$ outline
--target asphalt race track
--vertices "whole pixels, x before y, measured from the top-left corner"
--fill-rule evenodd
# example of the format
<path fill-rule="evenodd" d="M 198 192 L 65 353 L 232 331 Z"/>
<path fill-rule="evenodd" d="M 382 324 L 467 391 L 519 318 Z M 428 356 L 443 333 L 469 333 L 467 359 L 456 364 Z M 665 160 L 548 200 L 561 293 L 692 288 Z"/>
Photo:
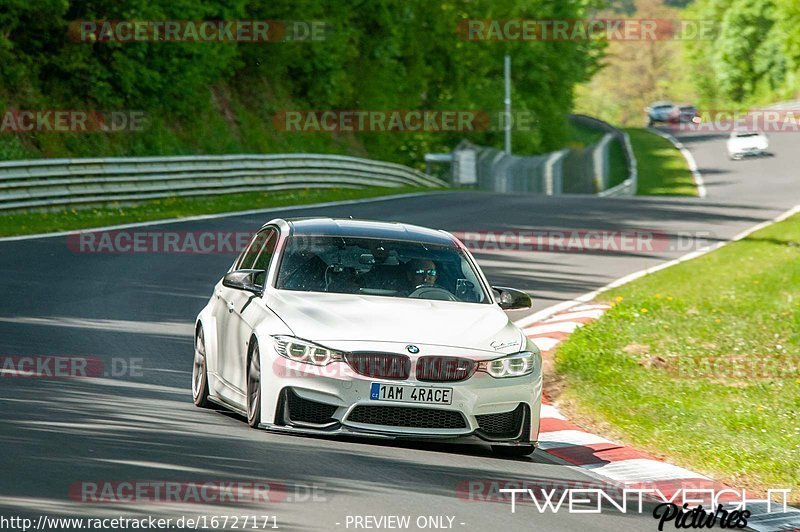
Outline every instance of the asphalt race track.
<path fill-rule="evenodd" d="M 197 409 L 191 403 L 192 321 L 211 294 L 212 287 L 235 257 L 231 254 L 89 254 L 70 251 L 65 237 L 0 242 L 0 355 L 98 356 L 108 370 L 116 363 L 122 377 L 71 379 L 0 378 L 0 511 L 1 515 L 100 517 L 128 516 L 275 515 L 280 529 L 348 530 L 347 516 L 411 515 L 452 517 L 455 530 L 655 530 L 656 522 L 650 515 L 607 510 L 600 514 L 540 513 L 529 504 L 519 505 L 513 515 L 509 504 L 466 501 L 458 495 L 465 482 L 495 479 L 552 482 L 592 480 L 585 473 L 564 465 L 540 451 L 523 460 L 495 459 L 487 447 L 306 438 L 254 431 L 237 415 Z M 733 162 L 726 159 L 724 135 L 694 135 L 682 139 L 695 156 L 708 188 L 708 198 L 648 198 L 544 197 L 482 193 L 439 194 L 324 208 L 298 208 L 275 214 L 237 216 L 147 227 L 151 231 L 254 231 L 270 217 L 321 215 L 403 221 L 455 231 L 599 230 L 639 229 L 667 233 L 675 243 L 679 234 L 703 235 L 699 245 L 729 238 L 800 203 L 800 151 L 794 134 L 774 134 L 771 138 L 773 157 Z M 610 252 L 569 252 L 527 251 L 476 253 L 491 282 L 532 291 L 537 310 L 591 291 L 620 277 L 691 251 L 666 247 L 652 251 Z M 79 483 L 107 481 L 210 481 L 273 481 L 285 487 L 290 500 L 260 506 L 244 504 L 81 503 Z M 141 370 L 119 367 L 120 360 Z"/>

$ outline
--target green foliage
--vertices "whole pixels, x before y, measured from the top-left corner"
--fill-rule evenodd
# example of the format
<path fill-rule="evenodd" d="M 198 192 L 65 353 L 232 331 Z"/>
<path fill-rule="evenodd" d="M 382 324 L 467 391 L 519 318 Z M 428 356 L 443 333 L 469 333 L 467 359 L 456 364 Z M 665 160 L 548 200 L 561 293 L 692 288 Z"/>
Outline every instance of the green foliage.
<path fill-rule="evenodd" d="M 696 82 L 700 96 L 706 106 L 742 106 L 769 102 L 791 96 L 798 89 L 797 74 L 800 70 L 800 7 L 795 0 L 699 0 L 689 11 L 690 18 L 719 21 L 718 29 L 712 41 L 706 40 L 687 42 L 688 56 L 698 74 Z"/>
<path fill-rule="evenodd" d="M 346 135 L 281 133 L 272 125 L 272 116 L 280 110 L 362 109 L 367 110 L 428 109 L 484 110 L 493 114 L 502 111 L 502 55 L 512 55 L 515 110 L 526 110 L 536 116 L 537 130 L 516 136 L 515 151 L 534 153 L 562 147 L 568 136 L 565 114 L 571 109 L 574 85 L 591 77 L 603 48 L 598 42 L 531 42 L 465 41 L 455 31 L 460 20 L 497 18 L 578 19 L 598 2 L 582 0 L 555 2 L 547 0 L 461 0 L 439 3 L 416 0 L 356 0 L 347 4 L 331 0 L 75 0 L 6 0 L 0 12 L 0 96 L 7 108 L 48 109 L 144 110 L 149 118 L 147 132 L 132 133 L 61 135 L 30 133 L 19 139 L 0 141 L 0 157 L 18 156 L 20 148 L 29 156 L 135 155 L 232 151 L 315 151 L 366 155 L 420 165 L 423 153 L 450 149 L 465 136 L 477 143 L 502 145 L 502 132 L 393 134 L 369 133 Z M 326 40 L 309 42 L 246 43 L 138 42 L 133 43 L 75 42 L 75 21 L 85 20 L 316 20 L 326 22 Z"/>

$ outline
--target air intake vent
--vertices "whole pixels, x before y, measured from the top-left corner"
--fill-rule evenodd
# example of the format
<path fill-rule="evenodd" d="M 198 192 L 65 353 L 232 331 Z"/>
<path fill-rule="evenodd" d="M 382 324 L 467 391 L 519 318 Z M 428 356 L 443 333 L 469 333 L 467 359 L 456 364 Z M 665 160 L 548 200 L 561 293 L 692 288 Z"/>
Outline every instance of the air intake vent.
<path fill-rule="evenodd" d="M 404 380 L 409 378 L 411 366 L 409 356 L 387 353 L 346 353 L 345 359 L 349 366 L 358 374 L 374 378 Z"/>
<path fill-rule="evenodd" d="M 494 437 L 513 438 L 520 434 L 521 426 L 526 414 L 526 409 L 525 405 L 521 403 L 516 409 L 508 412 L 475 416 L 481 431 L 488 436 Z"/>
<path fill-rule="evenodd" d="M 456 357 L 436 356 L 425 356 L 418 359 L 416 365 L 416 377 L 418 381 L 433 382 L 453 382 L 460 381 L 470 378 L 475 371 L 477 366 L 475 362 L 469 359 Z"/>
<path fill-rule="evenodd" d="M 359 423 L 397 427 L 443 429 L 461 429 L 467 427 L 466 421 L 459 411 L 418 408 L 412 407 L 397 407 L 361 405 L 354 408 L 348 417 L 348 421 Z"/>
<path fill-rule="evenodd" d="M 293 390 L 289 389 L 286 392 L 286 397 L 290 422 L 318 424 L 325 424 L 333 422 L 333 416 L 337 408 L 336 406 L 302 398 L 296 394 Z"/>

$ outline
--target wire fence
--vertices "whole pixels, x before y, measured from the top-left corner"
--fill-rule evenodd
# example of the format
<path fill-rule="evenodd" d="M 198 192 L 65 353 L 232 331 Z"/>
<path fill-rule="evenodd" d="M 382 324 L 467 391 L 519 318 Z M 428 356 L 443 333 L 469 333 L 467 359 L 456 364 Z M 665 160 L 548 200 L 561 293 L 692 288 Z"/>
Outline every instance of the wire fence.
<path fill-rule="evenodd" d="M 575 122 L 605 132 L 598 142 L 580 149 L 572 148 L 535 156 L 521 156 L 509 155 L 498 149 L 475 145 L 463 140 L 455 150 L 471 150 L 475 152 L 477 187 L 484 190 L 510 193 L 515 192 L 553 195 L 566 194 L 597 194 L 602 196 L 635 195 L 638 175 L 636 160 L 627 134 L 600 120 L 582 115 L 571 115 L 570 119 Z M 612 183 L 612 169 L 610 164 L 609 149 L 613 142 L 619 142 L 623 148 L 626 175 L 623 181 L 617 184 Z M 458 175 L 453 178 L 458 183 Z"/>

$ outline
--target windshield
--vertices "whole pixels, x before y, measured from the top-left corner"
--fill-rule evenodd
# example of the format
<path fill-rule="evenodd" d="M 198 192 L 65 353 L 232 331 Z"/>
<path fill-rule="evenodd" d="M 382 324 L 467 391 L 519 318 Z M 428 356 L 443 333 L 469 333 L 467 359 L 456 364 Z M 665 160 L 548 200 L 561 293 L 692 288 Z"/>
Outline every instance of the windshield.
<path fill-rule="evenodd" d="M 289 238 L 279 267 L 276 288 L 285 290 L 369 295 L 482 303 L 490 301 L 481 284 L 477 273 L 462 251 L 454 246 L 433 245 L 416 242 L 383 239 L 296 235 Z"/>
<path fill-rule="evenodd" d="M 747 132 L 743 133 L 738 133 L 737 132 L 736 137 L 740 138 L 755 137 L 757 137 L 761 135 L 759 133 L 751 132 Z"/>

